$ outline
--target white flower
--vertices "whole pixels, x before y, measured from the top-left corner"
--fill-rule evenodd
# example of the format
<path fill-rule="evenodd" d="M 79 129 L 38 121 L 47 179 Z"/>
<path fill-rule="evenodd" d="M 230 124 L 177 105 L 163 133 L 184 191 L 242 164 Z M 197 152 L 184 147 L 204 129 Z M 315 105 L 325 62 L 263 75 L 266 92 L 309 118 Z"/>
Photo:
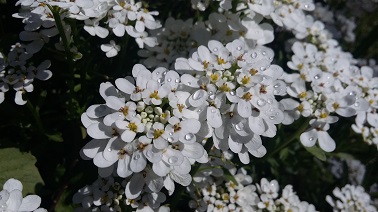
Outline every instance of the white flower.
<path fill-rule="evenodd" d="M 41 199 L 39 196 L 35 195 L 29 195 L 23 198 L 22 196 L 22 192 L 23 188 L 22 183 L 18 180 L 11 178 L 6 181 L 3 186 L 3 190 L 1 191 L 0 192 L 0 209 L 3 211 L 16 211 L 14 212 L 21 211 L 47 212 L 48 211 L 42 208 L 37 208 L 39 207 L 41 203 Z"/>
<path fill-rule="evenodd" d="M 109 44 L 102 44 L 101 46 L 101 50 L 105 52 L 107 57 L 113 57 L 117 55 L 121 48 L 120 46 L 116 44 L 112 39 Z"/>

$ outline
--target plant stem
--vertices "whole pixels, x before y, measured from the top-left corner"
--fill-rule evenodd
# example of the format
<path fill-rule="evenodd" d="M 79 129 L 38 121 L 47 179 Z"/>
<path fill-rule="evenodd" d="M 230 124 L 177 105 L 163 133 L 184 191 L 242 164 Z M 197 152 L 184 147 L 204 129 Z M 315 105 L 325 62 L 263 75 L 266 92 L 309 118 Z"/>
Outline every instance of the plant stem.
<path fill-rule="evenodd" d="M 309 124 L 309 122 L 311 118 L 309 117 L 302 121 L 304 122 L 297 130 L 293 135 L 286 140 L 286 142 L 282 143 L 279 147 L 275 148 L 272 152 L 268 153 L 266 157 L 269 157 L 274 155 L 279 152 L 286 147 L 293 141 L 297 139 L 301 134 L 304 130 L 305 131 Z"/>
<path fill-rule="evenodd" d="M 33 105 L 29 99 L 27 99 L 27 103 L 26 104 L 28 108 L 32 114 L 32 115 L 34 119 L 39 133 L 43 136 L 45 136 L 45 132 L 41 119 L 39 112 L 39 109 L 33 106 Z"/>

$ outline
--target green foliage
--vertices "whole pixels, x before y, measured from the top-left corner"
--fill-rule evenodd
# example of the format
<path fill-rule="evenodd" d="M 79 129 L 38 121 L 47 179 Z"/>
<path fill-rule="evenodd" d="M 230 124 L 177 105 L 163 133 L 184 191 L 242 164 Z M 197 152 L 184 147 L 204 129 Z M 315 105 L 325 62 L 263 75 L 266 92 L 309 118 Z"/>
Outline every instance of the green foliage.
<path fill-rule="evenodd" d="M 29 153 L 23 152 L 16 148 L 6 148 L 4 149 L 0 149 L 0 168 L 1 172 L 0 179 L 0 187 L 2 188 L 4 182 L 10 178 L 14 178 L 20 180 L 23 184 L 23 195 L 24 195 L 36 192 L 35 187 L 44 185 L 43 181 L 35 164 L 37 160 L 33 155 Z"/>

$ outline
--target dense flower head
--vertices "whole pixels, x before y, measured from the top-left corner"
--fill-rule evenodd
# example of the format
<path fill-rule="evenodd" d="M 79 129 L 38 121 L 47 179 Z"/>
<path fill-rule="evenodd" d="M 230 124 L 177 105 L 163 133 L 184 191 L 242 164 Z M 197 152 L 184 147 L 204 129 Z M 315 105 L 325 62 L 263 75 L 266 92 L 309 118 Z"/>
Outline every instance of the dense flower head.
<path fill-rule="evenodd" d="M 10 178 L 5 182 L 3 186 L 3 190 L 0 191 L 0 210 L 3 211 L 16 212 L 20 211 L 24 212 L 47 212 L 47 210 L 39 207 L 41 203 L 41 198 L 37 195 L 29 195 L 25 197 L 22 197 L 22 193 L 23 187 L 22 183 L 18 180 L 13 178 Z"/>
<path fill-rule="evenodd" d="M 5 94 L 11 86 L 16 92 L 15 97 L 15 103 L 19 105 L 23 105 L 27 103 L 21 96 L 26 92 L 32 92 L 34 89 L 33 82 L 35 79 L 44 80 L 48 80 L 52 76 L 52 72 L 48 69 L 51 64 L 49 60 L 46 60 L 36 67 L 30 64 L 27 60 L 31 58 L 33 54 L 29 53 L 26 49 L 24 45 L 17 43 L 11 49 L 7 56 L 5 58 L 4 56 L 0 57 L 0 104 L 5 100 Z"/>
<path fill-rule="evenodd" d="M 358 185 L 358 186 L 348 184 L 341 188 L 341 189 L 337 187 L 333 190 L 333 194 L 335 198 L 335 199 L 327 194 L 326 198 L 327 202 L 333 207 L 333 211 L 335 212 L 358 211 L 368 211 L 372 212 L 377 211 L 376 209 L 371 203 L 370 195 L 369 194 L 365 192 L 364 188 Z"/>
<path fill-rule="evenodd" d="M 242 168 L 236 171 L 233 167 L 230 171 L 234 177 L 233 181 L 225 178 L 224 175 L 205 175 L 207 184 L 201 186 L 200 192 L 194 192 L 189 189 L 189 193 L 193 199 L 189 202 L 189 206 L 197 211 L 249 211 L 247 212 L 258 211 L 316 211 L 314 205 L 304 201 L 301 201 L 294 191 L 292 185 L 287 185 L 282 191 L 281 196 L 279 193 L 279 183 L 275 180 L 269 181 L 265 178 L 261 179 L 260 183 L 252 184 L 252 177 L 248 175 L 246 170 Z"/>

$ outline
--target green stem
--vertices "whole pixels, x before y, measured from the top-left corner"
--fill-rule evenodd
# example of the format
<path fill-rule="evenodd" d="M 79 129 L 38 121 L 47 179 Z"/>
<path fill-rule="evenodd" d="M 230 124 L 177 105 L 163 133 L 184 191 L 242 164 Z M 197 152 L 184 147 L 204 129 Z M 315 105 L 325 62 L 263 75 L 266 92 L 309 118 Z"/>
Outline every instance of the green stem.
<path fill-rule="evenodd" d="M 27 104 L 26 104 L 28 108 L 32 114 L 32 115 L 34 119 L 39 133 L 43 136 L 45 135 L 45 132 L 42 122 L 39 112 L 39 110 L 38 108 L 33 106 L 33 105 L 29 99 L 27 99 Z"/>
<path fill-rule="evenodd" d="M 51 5 L 47 5 L 50 10 L 52 13 L 55 20 L 56 25 L 58 29 L 60 35 L 62 39 L 63 44 L 66 54 L 67 59 L 71 64 L 73 60 L 72 55 L 70 51 L 69 43 L 63 26 L 62 21 L 60 14 L 61 10 L 59 7 L 52 7 Z"/>
<path fill-rule="evenodd" d="M 268 153 L 266 157 L 269 157 L 274 155 L 279 152 L 286 147 L 292 142 L 297 139 L 299 139 L 299 137 L 307 128 L 311 119 L 310 117 L 309 117 L 304 120 L 303 119 L 303 124 L 298 128 L 296 132 L 283 143 L 278 147 L 273 150 L 272 152 Z"/>

